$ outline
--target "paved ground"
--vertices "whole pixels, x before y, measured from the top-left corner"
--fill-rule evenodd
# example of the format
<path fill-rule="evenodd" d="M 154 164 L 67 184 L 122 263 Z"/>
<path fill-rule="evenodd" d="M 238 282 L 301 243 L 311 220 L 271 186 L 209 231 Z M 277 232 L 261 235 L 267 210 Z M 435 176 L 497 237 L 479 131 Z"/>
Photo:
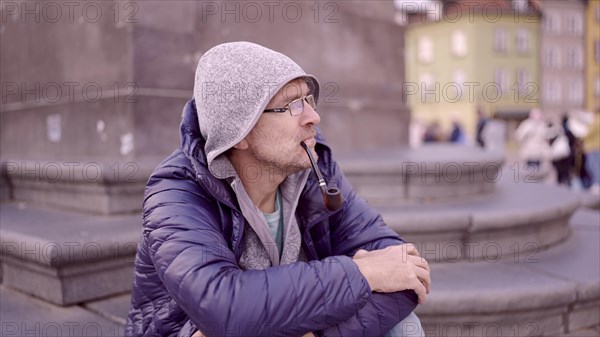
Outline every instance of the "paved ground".
<path fill-rule="evenodd" d="M 19 291 L 0 286 L 0 319 L 1 323 L 0 336 L 61 336 L 65 337 L 84 336 L 122 336 L 124 320 L 129 303 L 129 295 L 122 296 L 93 304 L 79 305 L 60 307 L 32 297 Z"/>

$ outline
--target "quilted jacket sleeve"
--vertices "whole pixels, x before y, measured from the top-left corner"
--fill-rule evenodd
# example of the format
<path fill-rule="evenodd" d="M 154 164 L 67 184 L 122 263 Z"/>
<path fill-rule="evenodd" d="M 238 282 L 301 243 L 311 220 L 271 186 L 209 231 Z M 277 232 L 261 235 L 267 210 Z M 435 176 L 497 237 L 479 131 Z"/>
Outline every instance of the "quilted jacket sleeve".
<path fill-rule="evenodd" d="M 330 169 L 331 181 L 335 182 L 340 189 L 344 199 L 343 209 L 336 218 L 330 221 L 331 225 L 334 255 L 353 256 L 356 251 L 363 249 L 369 251 L 405 243 L 395 232 L 385 225 L 379 213 L 368 205 L 363 199 L 356 195 L 352 187 L 346 179 L 335 161 L 331 161 Z M 358 313 L 342 323 L 321 331 L 322 336 L 382 336 L 407 316 L 417 307 L 417 296 L 413 290 L 386 294 L 375 293 L 368 299 L 368 303 L 360 309 Z"/>
<path fill-rule="evenodd" d="M 195 326 L 207 336 L 220 336 L 228 334 L 242 335 L 297 336 L 316 329 L 323 329 L 335 322 L 341 322 L 355 315 L 372 296 L 368 285 L 355 264 L 348 256 L 338 256 L 308 263 L 302 262 L 260 270 L 243 271 L 239 267 L 220 230 L 217 206 L 195 182 L 192 173 L 166 167 L 164 178 L 159 171 L 149 182 L 151 193 L 147 193 L 144 205 L 144 231 L 150 256 L 161 280 L 172 297 L 184 310 Z"/>

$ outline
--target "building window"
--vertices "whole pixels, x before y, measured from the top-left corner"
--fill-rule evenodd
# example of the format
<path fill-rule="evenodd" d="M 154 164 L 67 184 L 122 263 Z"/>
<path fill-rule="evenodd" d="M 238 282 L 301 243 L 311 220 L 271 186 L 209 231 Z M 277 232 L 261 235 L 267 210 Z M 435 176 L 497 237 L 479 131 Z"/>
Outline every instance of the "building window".
<path fill-rule="evenodd" d="M 576 19 L 575 24 L 575 34 L 579 35 L 583 35 L 584 31 L 584 17 L 582 13 L 577 13 L 575 19 Z"/>
<path fill-rule="evenodd" d="M 575 49 L 575 67 L 579 69 L 583 69 L 584 65 L 584 55 L 583 48 L 581 47 L 579 47 Z"/>
<path fill-rule="evenodd" d="M 600 63 L 600 40 L 596 39 L 598 40 L 595 40 L 594 49 L 594 60 L 597 62 L 595 63 Z"/>
<path fill-rule="evenodd" d="M 458 69 L 454 71 L 453 76 L 453 83 L 455 84 L 454 88 L 460 88 L 460 92 L 455 92 L 455 94 L 461 98 L 467 96 L 465 93 L 465 87 L 466 77 L 464 71 Z"/>
<path fill-rule="evenodd" d="M 423 63 L 431 63 L 433 60 L 433 41 L 428 37 L 421 37 L 419 40 L 418 52 L 419 56 L 419 61 Z"/>
<path fill-rule="evenodd" d="M 466 55 L 467 53 L 467 40 L 466 35 L 463 31 L 459 30 L 457 30 L 452 33 L 451 42 L 451 47 L 454 55 L 456 56 L 460 56 L 461 57 Z"/>
<path fill-rule="evenodd" d="M 521 68 L 517 70 L 517 72 L 516 77 L 520 95 L 523 96 L 527 94 L 528 84 L 530 83 L 530 79 L 529 74 L 526 69 L 522 68 Z"/>
<path fill-rule="evenodd" d="M 600 22 L 600 5 L 596 4 L 596 21 L 599 22 Z"/>
<path fill-rule="evenodd" d="M 543 21 L 543 28 L 545 32 L 550 33 L 560 33 L 561 29 L 560 28 L 561 21 L 560 20 L 560 16 L 555 13 L 547 13 L 544 18 Z"/>
<path fill-rule="evenodd" d="M 422 73 L 419 78 L 421 90 L 421 103 L 430 102 L 438 102 L 438 91 L 436 87 L 435 79 L 433 75 L 429 73 Z"/>
<path fill-rule="evenodd" d="M 551 67 L 551 61 L 552 55 L 551 55 L 553 51 L 552 48 L 549 48 L 547 47 L 543 49 L 542 58 L 542 62 L 544 67 Z"/>
<path fill-rule="evenodd" d="M 566 50 L 566 66 L 570 68 L 574 67 L 574 49 L 570 48 Z"/>
<path fill-rule="evenodd" d="M 517 49 L 519 53 L 528 53 L 530 48 L 529 30 L 522 28 L 517 30 Z"/>
<path fill-rule="evenodd" d="M 574 28 L 575 24 L 574 22 L 574 18 L 572 14 L 568 14 L 566 15 L 565 16 L 565 29 L 567 33 L 572 34 L 574 33 Z"/>
<path fill-rule="evenodd" d="M 582 48 L 571 48 L 566 51 L 566 62 L 568 67 L 574 67 L 572 68 L 582 69 L 583 67 L 583 53 L 581 49 Z"/>
<path fill-rule="evenodd" d="M 561 84 L 559 81 L 553 80 L 548 80 L 543 84 L 544 86 L 543 95 L 545 103 L 559 103 L 561 100 Z"/>
<path fill-rule="evenodd" d="M 499 87 L 503 96 L 507 94 L 508 90 L 508 81 L 509 81 L 508 77 L 508 73 L 505 69 L 501 68 L 497 68 L 495 71 L 495 82 Z"/>
<path fill-rule="evenodd" d="M 560 68 L 561 66 L 561 55 L 560 50 L 559 48 L 551 47 L 546 47 L 543 51 L 542 59 L 544 67 L 556 68 Z"/>
<path fill-rule="evenodd" d="M 600 97 L 600 75 L 597 75 L 595 81 L 595 91 L 594 93 L 596 97 Z M 600 6 L 599 7 L 600 9 Z"/>
<path fill-rule="evenodd" d="M 583 17 L 581 13 L 571 13 L 566 15 L 566 31 L 570 34 L 581 35 L 583 32 Z"/>
<path fill-rule="evenodd" d="M 507 51 L 507 33 L 505 29 L 503 28 L 496 28 L 494 31 L 494 50 L 499 53 L 506 53 Z"/>
<path fill-rule="evenodd" d="M 583 84 L 581 80 L 572 80 L 569 84 L 569 88 L 568 97 L 569 103 L 576 105 L 581 105 L 583 102 Z"/>
<path fill-rule="evenodd" d="M 544 103 L 553 103 L 552 99 L 551 90 L 551 82 L 547 80 L 543 84 L 543 88 L 542 95 Z"/>
<path fill-rule="evenodd" d="M 553 57 L 552 62 L 552 67 L 556 68 L 560 68 L 562 65 L 562 56 L 561 49 L 559 48 L 553 48 L 553 54 L 552 52 Z"/>

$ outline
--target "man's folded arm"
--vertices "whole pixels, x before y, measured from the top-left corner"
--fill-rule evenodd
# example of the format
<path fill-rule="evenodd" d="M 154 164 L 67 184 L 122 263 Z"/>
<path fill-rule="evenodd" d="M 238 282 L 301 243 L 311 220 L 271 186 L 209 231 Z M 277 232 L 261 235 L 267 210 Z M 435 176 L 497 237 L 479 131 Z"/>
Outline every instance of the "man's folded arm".
<path fill-rule="evenodd" d="M 336 217 L 330 220 L 330 225 L 332 232 L 334 255 L 345 255 L 351 257 L 360 249 L 369 251 L 381 249 L 391 246 L 405 243 L 395 232 L 386 225 L 378 212 L 372 208 L 361 198 L 356 194 L 336 163 L 332 161 L 332 173 L 343 196 L 344 202 L 342 211 L 338 213 Z M 322 335 L 329 336 L 340 336 L 357 335 L 372 336 L 382 336 L 390 330 L 406 317 L 416 308 L 418 301 L 416 293 L 411 290 L 392 293 L 373 293 L 365 306 L 361 308 L 357 314 L 345 321 L 322 331 Z"/>
<path fill-rule="evenodd" d="M 190 189 L 167 190 L 148 197 L 144 206 L 144 234 L 149 246 L 149 253 L 159 277 L 175 301 L 180 305 L 197 328 L 206 336 L 218 336 L 234 331 L 243 335 L 267 335 L 278 336 L 301 335 L 307 332 L 326 328 L 334 322 L 341 322 L 356 314 L 372 295 L 368 284 L 355 263 L 348 256 L 334 256 L 321 261 L 301 262 L 259 270 L 241 270 L 221 233 L 212 202 L 193 192 L 194 186 L 190 183 Z M 180 200 L 175 203 L 168 200 Z"/>

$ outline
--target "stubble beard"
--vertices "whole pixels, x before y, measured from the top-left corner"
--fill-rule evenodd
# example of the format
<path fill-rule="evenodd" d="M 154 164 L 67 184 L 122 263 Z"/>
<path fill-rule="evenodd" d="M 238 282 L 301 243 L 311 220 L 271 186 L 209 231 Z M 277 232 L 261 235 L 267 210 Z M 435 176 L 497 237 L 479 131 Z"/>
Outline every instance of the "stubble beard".
<path fill-rule="evenodd" d="M 307 154 L 298 141 L 298 146 L 288 146 L 284 149 L 274 146 L 256 146 L 252 148 L 252 153 L 254 157 L 258 162 L 261 167 L 266 168 L 271 172 L 285 177 L 298 172 L 311 168 L 311 164 Z M 310 148 L 316 161 L 317 157 L 313 147 Z M 293 157 L 289 157 L 293 154 Z"/>

